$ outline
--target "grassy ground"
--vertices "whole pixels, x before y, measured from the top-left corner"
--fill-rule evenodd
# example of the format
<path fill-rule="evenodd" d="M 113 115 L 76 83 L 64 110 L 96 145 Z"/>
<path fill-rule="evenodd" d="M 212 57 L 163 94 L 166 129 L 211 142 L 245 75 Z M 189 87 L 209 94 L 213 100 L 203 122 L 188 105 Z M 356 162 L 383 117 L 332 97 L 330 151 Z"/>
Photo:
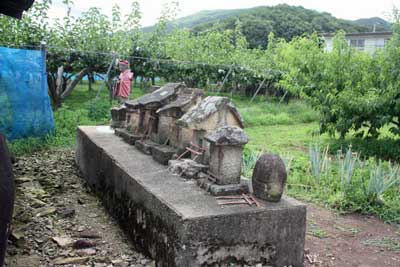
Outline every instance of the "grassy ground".
<path fill-rule="evenodd" d="M 342 147 L 344 154 L 351 143 L 354 151 L 362 151 L 362 155 L 370 157 L 375 156 L 385 159 L 399 159 L 398 153 L 400 146 L 397 140 L 389 136 L 384 136 L 378 140 L 370 140 L 349 138 L 342 140 L 318 134 L 318 125 L 319 115 L 302 101 L 293 101 L 288 105 L 275 102 L 265 102 L 261 98 L 250 104 L 249 98 L 234 96 L 233 101 L 243 116 L 250 141 L 245 150 L 244 170 L 247 175 L 251 176 L 251 170 L 260 152 L 270 152 L 278 154 L 284 159 L 289 173 L 287 194 L 297 198 L 320 203 L 344 212 L 357 212 L 375 214 L 387 221 L 400 224 L 400 185 L 399 178 L 387 189 L 389 178 L 389 163 L 383 163 L 381 175 L 376 175 L 378 166 L 374 160 L 364 160 L 360 158 L 355 158 L 353 168 L 341 159 L 336 159 L 336 151 Z M 90 93 L 86 84 L 80 84 L 68 98 L 62 107 L 54 113 L 56 129 L 54 134 L 43 139 L 26 139 L 11 143 L 11 150 L 17 155 L 29 153 L 42 149 L 54 149 L 72 147 L 75 143 L 75 133 L 77 125 L 100 125 L 107 124 L 110 118 L 109 111 L 111 104 L 108 99 L 108 93 L 102 84 L 98 83 Z M 145 93 L 143 89 L 133 88 L 131 98 L 135 98 Z M 319 148 L 311 150 L 314 163 L 310 160 L 310 144 Z M 327 155 L 323 154 L 323 149 L 329 145 L 330 149 Z"/>

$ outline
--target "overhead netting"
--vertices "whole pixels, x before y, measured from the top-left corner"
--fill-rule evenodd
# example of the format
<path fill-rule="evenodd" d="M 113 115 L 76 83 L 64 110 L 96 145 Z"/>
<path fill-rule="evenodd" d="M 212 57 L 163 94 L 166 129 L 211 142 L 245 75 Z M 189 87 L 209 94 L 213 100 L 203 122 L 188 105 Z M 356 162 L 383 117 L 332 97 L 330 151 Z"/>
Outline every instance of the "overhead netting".
<path fill-rule="evenodd" d="M 54 124 L 53 115 L 48 94 L 48 90 L 45 60 L 45 52 L 36 50 L 29 50 L 0 47 L 0 131 L 10 140 L 31 137 L 42 137 L 54 130 Z"/>

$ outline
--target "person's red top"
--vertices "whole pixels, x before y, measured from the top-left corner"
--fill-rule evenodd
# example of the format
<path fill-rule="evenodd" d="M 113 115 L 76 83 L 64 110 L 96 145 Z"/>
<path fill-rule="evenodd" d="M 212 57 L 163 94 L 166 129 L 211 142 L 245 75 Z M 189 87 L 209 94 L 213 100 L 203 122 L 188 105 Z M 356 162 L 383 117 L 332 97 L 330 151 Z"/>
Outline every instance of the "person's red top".
<path fill-rule="evenodd" d="M 129 69 L 127 70 L 126 70 L 119 75 L 119 90 L 117 96 L 123 97 L 125 98 L 129 98 L 131 90 L 131 82 L 133 78 L 133 74 Z"/>

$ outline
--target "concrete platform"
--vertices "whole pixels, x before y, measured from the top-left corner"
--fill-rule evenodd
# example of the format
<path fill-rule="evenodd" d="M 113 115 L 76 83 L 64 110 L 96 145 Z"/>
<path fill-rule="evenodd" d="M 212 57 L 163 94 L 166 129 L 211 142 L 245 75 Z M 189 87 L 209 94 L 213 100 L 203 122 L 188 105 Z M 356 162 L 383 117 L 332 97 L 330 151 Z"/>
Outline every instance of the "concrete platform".
<path fill-rule="evenodd" d="M 85 178 L 91 186 L 100 192 L 104 203 L 110 211 L 120 222 L 125 231 L 132 239 L 136 248 L 156 259 L 156 266 L 190 267 L 195 266 L 254 266 L 260 263 L 264 265 L 303 267 L 303 256 L 306 220 L 306 206 L 293 199 L 284 197 L 280 203 L 268 203 L 260 200 L 261 208 L 246 206 L 219 206 L 215 198 L 198 187 L 195 181 L 185 180 L 166 171 L 166 167 L 154 161 L 151 157 L 139 152 L 136 148 L 125 143 L 105 127 L 78 127 L 77 140 L 76 161 Z"/>

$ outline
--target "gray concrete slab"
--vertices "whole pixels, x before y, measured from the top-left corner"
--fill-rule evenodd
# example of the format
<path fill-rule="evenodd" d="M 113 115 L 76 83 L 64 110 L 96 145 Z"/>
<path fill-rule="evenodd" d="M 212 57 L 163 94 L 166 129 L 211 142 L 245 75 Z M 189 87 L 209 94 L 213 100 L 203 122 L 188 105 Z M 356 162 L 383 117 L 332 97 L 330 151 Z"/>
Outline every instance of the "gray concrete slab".
<path fill-rule="evenodd" d="M 166 167 L 154 161 L 151 157 L 140 152 L 134 147 L 128 145 L 105 127 L 79 127 L 77 134 L 77 143 L 76 160 L 79 167 L 88 183 L 100 192 L 105 205 L 120 221 L 121 225 L 132 238 L 136 247 L 154 258 L 158 266 L 226 266 L 222 264 L 235 266 L 263 264 L 277 266 L 303 266 L 303 255 L 306 220 L 306 206 L 293 199 L 285 197 L 278 203 L 269 203 L 260 200 L 262 207 L 238 206 L 221 207 L 217 203 L 216 199 L 198 187 L 195 181 L 190 181 L 169 173 Z"/>

